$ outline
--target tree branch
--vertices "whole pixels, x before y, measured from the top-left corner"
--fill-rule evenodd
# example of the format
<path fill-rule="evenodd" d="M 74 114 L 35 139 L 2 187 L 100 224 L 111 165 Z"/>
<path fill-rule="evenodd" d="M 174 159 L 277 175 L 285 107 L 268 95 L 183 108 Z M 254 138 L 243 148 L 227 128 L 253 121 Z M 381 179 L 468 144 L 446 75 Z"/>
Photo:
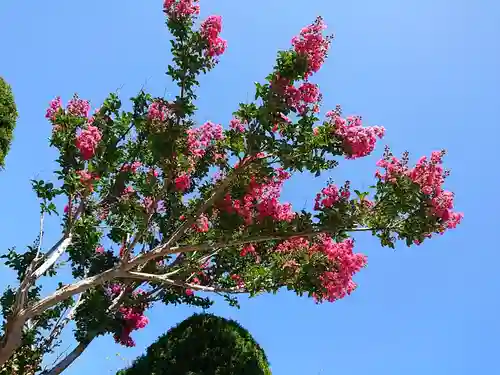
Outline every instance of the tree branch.
<path fill-rule="evenodd" d="M 139 272 L 128 271 L 130 272 L 125 273 L 122 277 L 151 282 L 156 283 L 165 284 L 178 287 L 206 292 L 246 293 L 247 291 L 241 288 L 225 288 L 204 286 L 170 279 L 167 276 L 169 275 L 157 275 Z"/>
<path fill-rule="evenodd" d="M 168 242 L 158 246 L 149 252 L 141 254 L 134 258 L 126 265 L 125 269 L 130 270 L 151 260 L 161 257 L 174 254 L 189 253 L 197 251 L 204 251 L 215 248 L 224 248 L 242 245 L 250 243 L 258 243 L 276 240 L 284 240 L 296 237 L 311 237 L 323 233 L 338 232 L 342 230 L 320 229 L 302 232 L 298 232 L 281 235 L 275 235 L 248 237 L 244 239 L 233 241 L 223 241 L 211 243 L 207 243 L 192 245 L 183 245 L 172 247 L 169 246 Z M 344 231 L 354 232 L 371 231 L 375 228 L 357 228 L 347 229 Z"/>
<path fill-rule="evenodd" d="M 86 349 L 96 336 L 94 336 L 79 344 L 62 360 L 58 363 L 50 370 L 42 372 L 41 375 L 56 375 L 60 374 L 70 366 Z"/>
<path fill-rule="evenodd" d="M 59 258 L 66 250 L 70 245 L 72 241 L 72 235 L 73 234 L 69 233 L 63 237 L 47 254 L 47 257 L 43 264 L 36 269 L 33 273 L 34 279 L 37 279 L 43 275 L 50 267 L 54 265 Z"/>

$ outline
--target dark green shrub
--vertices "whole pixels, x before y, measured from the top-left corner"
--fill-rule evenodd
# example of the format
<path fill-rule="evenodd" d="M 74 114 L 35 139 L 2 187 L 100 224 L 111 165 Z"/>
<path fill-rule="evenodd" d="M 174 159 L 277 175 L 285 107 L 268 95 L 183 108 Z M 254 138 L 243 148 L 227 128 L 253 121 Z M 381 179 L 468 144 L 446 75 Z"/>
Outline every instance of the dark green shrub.
<path fill-rule="evenodd" d="M 13 133 L 18 115 L 16 106 L 11 88 L 1 76 L 0 79 L 0 169 L 3 169 L 6 155 L 9 151 L 13 136 Z"/>
<path fill-rule="evenodd" d="M 195 314 L 168 331 L 147 349 L 147 354 L 137 358 L 130 368 L 119 371 L 117 375 L 256 375 L 271 375 L 269 364 L 263 350 L 255 341 L 248 331 L 234 321 L 208 314 Z"/>

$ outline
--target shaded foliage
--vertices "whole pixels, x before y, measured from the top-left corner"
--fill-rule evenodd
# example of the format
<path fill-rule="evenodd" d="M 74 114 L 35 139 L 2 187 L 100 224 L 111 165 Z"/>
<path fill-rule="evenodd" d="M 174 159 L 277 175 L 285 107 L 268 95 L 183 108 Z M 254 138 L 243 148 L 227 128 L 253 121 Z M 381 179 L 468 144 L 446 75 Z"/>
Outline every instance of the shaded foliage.
<path fill-rule="evenodd" d="M 4 168 L 5 158 L 10 149 L 13 136 L 13 133 L 18 115 L 17 109 L 11 87 L 1 76 L 0 79 L 0 169 Z"/>
<path fill-rule="evenodd" d="M 248 331 L 235 321 L 205 313 L 203 314 L 196 314 L 185 320 L 170 330 L 147 349 L 147 354 L 138 358 L 129 369 L 119 371 L 116 375 L 141 375 L 146 374 L 157 375 L 161 374 L 178 375 L 271 375 L 269 364 L 263 350 L 253 338 Z"/>

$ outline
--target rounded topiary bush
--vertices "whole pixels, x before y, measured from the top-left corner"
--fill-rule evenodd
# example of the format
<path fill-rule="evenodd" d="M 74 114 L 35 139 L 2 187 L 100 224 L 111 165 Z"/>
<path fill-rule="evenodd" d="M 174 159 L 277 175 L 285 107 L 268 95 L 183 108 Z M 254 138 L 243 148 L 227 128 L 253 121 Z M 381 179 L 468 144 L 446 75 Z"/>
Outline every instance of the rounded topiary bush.
<path fill-rule="evenodd" d="M 215 316 L 211 314 L 195 314 L 168 331 L 147 349 L 147 354 L 136 359 L 130 368 L 119 371 L 117 375 L 256 375 L 271 375 L 269 364 L 263 350 L 253 338 L 250 333 L 235 321 Z"/>
<path fill-rule="evenodd" d="M 13 94 L 11 88 L 1 76 L 0 78 L 0 170 L 4 167 L 5 158 L 10 149 L 11 144 L 18 114 Z"/>

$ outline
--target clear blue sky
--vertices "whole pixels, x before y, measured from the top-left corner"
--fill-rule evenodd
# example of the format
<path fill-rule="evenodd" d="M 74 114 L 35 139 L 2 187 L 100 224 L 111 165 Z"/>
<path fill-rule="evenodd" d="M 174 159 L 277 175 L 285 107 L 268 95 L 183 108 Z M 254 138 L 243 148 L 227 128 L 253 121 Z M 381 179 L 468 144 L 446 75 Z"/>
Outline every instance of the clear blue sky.
<path fill-rule="evenodd" d="M 313 301 L 285 293 L 244 301 L 240 312 L 218 302 L 213 312 L 238 319 L 266 349 L 275 375 L 350 375 L 499 374 L 498 353 L 500 298 L 498 227 L 498 188 L 500 181 L 494 148 L 498 147 L 500 103 L 500 4 L 494 0 L 411 0 L 305 1 L 293 0 L 215 1 L 201 0 L 202 14 L 221 13 L 229 48 L 216 70 L 201 80 L 198 120 L 226 123 L 239 102 L 252 98 L 253 81 L 262 80 L 272 67 L 276 50 L 289 47 L 290 38 L 318 15 L 323 15 L 336 37 L 329 60 L 315 78 L 324 93 L 325 110 L 341 103 L 347 113 L 362 114 L 367 122 L 387 127 L 387 142 L 399 153 L 408 148 L 414 158 L 442 147 L 450 151 L 445 163 L 454 171 L 446 186 L 455 191 L 457 208 L 465 212 L 465 220 L 457 230 L 417 248 L 398 247 L 397 252 L 381 248 L 369 237 L 358 237 L 357 249 L 369 255 L 369 266 L 356 278 L 360 286 L 353 295 L 335 304 L 315 305 Z M 37 235 L 37 203 L 30 189 L 29 178 L 48 178 L 53 167 L 54 151 L 48 148 L 49 125 L 43 117 L 49 99 L 59 94 L 67 101 L 75 91 L 98 105 L 107 94 L 121 87 L 121 97 L 126 100 L 144 86 L 155 95 L 175 95 L 175 89 L 163 73 L 170 58 L 160 1 L 107 0 L 108 1 L 1 1 L 0 10 L 1 59 L 0 72 L 13 86 L 20 116 L 6 170 L 0 174 L 0 247 L 27 245 Z M 118 348 L 110 337 L 99 339 L 66 374 L 109 374 L 124 366 L 115 353 L 131 360 L 168 328 L 193 312 L 189 308 L 157 308 L 149 312 L 150 326 L 134 335 L 138 345 L 133 349 Z M 347 178 L 360 188 L 370 185 L 380 147 L 373 157 L 358 161 L 345 161 L 330 175 L 340 182 Z M 311 183 L 299 178 L 287 187 L 285 197 L 301 208 L 324 183 L 327 175 Z M 49 224 L 48 239 L 56 239 L 58 227 L 57 220 Z M 13 279 L 2 271 L 1 289 Z"/>

